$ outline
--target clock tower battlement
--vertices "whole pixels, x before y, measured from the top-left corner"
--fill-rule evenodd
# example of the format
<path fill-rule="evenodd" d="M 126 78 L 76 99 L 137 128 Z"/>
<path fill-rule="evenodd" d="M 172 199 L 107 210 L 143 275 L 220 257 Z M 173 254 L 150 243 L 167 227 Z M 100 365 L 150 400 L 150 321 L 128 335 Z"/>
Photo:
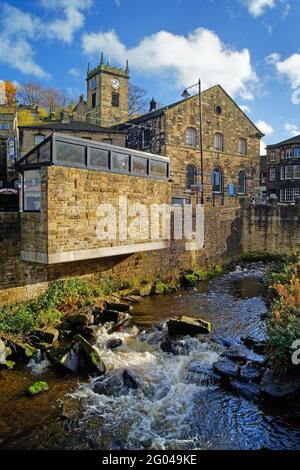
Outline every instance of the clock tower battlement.
<path fill-rule="evenodd" d="M 91 71 L 88 65 L 86 83 L 87 81 L 87 116 L 90 123 L 104 127 L 109 127 L 128 120 L 128 98 L 129 76 L 128 60 L 125 69 L 115 67 L 104 63 L 104 57 L 102 52 L 100 64 Z"/>

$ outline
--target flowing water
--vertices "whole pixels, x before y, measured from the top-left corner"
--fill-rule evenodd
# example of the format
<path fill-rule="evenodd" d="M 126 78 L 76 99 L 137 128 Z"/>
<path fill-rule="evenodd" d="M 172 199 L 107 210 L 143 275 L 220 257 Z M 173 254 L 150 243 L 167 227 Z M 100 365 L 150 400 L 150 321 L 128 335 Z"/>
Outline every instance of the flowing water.
<path fill-rule="evenodd" d="M 110 395 L 96 394 L 93 388 L 99 377 L 94 377 L 77 385 L 73 379 L 61 378 L 50 389 L 58 387 L 56 399 L 50 404 L 41 396 L 26 401 L 42 406 L 41 414 L 35 427 L 32 411 L 30 424 L 17 434 L 14 429 L 7 431 L 0 447 L 4 448 L 39 449 L 259 449 L 300 449 L 300 406 L 296 403 L 281 407 L 277 404 L 263 404 L 250 401 L 220 387 L 204 371 L 201 375 L 189 368 L 189 364 L 199 360 L 209 370 L 224 349 L 211 340 L 211 336 L 221 336 L 236 342 L 242 337 L 249 335 L 262 339 L 265 335 L 265 325 L 260 316 L 268 310 L 261 293 L 264 265 L 251 265 L 243 269 L 238 267 L 235 271 L 209 282 L 202 283 L 194 290 L 182 290 L 172 295 L 147 297 L 133 311 L 135 325 L 127 331 L 108 335 L 106 328 L 99 328 L 96 345 L 109 371 L 113 374 L 121 370 L 133 371 L 140 384 L 136 390 L 117 390 L 112 387 Z M 160 345 L 165 332 L 165 322 L 168 318 L 182 314 L 201 318 L 212 323 L 212 334 L 201 339 L 186 337 L 179 344 L 179 355 L 172 355 L 162 351 Z M 123 343 L 121 347 L 113 351 L 106 348 L 107 339 L 120 338 Z M 47 372 L 43 371 L 44 364 L 40 365 L 41 371 L 33 364 L 28 374 L 39 373 L 47 378 Z M 11 409 L 19 394 L 15 393 L 11 397 Z M 26 406 L 24 398 L 22 408 L 25 419 Z M 9 402 L 7 402 L 7 414 L 9 423 Z M 61 400 L 59 409 L 57 399 Z"/>

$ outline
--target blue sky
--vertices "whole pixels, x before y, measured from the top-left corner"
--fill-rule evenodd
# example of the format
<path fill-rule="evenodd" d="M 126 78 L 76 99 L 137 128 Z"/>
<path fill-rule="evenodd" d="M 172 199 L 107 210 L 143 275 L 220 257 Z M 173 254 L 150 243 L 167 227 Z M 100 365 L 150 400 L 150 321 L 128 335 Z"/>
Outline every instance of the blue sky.
<path fill-rule="evenodd" d="M 88 61 L 93 67 L 99 63 L 101 49 L 112 64 L 123 65 L 128 57 L 132 83 L 143 87 L 163 105 L 179 99 L 183 88 L 197 81 L 200 76 L 206 88 L 219 82 L 232 96 L 266 135 L 263 142 L 272 143 L 300 133 L 300 46 L 296 36 L 299 29 L 300 0 L 151 0 L 27 0 L 8 0 L 0 5 L 0 80 L 12 79 L 21 84 L 29 80 L 40 81 L 46 86 L 54 86 L 66 90 L 73 96 L 85 91 L 85 77 Z"/>

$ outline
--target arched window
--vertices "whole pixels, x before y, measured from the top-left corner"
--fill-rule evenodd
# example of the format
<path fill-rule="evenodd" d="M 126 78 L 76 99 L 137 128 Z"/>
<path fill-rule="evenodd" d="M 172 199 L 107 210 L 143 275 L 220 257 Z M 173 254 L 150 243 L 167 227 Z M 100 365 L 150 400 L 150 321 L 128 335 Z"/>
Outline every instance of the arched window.
<path fill-rule="evenodd" d="M 196 147 L 197 143 L 197 133 L 196 129 L 192 127 L 188 127 L 186 130 L 186 145 L 190 147 Z"/>
<path fill-rule="evenodd" d="M 242 195 L 246 194 L 246 176 L 244 171 L 240 171 L 238 177 L 238 194 L 242 194 Z"/>
<path fill-rule="evenodd" d="M 224 146 L 223 145 L 223 134 L 219 132 L 216 132 L 214 136 L 214 149 L 218 151 L 223 151 Z"/>
<path fill-rule="evenodd" d="M 186 171 L 186 187 L 187 189 L 191 189 L 192 185 L 196 184 L 196 168 L 192 165 L 188 165 Z"/>
<path fill-rule="evenodd" d="M 223 180 L 223 171 L 219 168 L 215 168 L 212 173 L 212 191 L 215 193 L 219 193 L 219 194 L 223 192 L 224 183 Z"/>

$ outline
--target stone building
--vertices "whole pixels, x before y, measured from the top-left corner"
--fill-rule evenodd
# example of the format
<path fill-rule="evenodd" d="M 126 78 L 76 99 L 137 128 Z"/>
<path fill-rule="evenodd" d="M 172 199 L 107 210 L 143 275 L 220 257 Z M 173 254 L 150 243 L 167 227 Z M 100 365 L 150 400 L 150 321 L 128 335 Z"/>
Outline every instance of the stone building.
<path fill-rule="evenodd" d="M 86 121 L 87 117 L 87 103 L 84 99 L 84 95 L 80 95 L 78 103 L 76 105 L 73 110 L 73 119 L 76 120 L 82 121 Z"/>
<path fill-rule="evenodd" d="M 203 157 L 204 161 L 204 195 L 206 201 L 218 199 L 224 201 L 225 197 L 258 196 L 259 190 L 259 166 L 260 140 L 263 135 L 221 86 L 217 85 L 202 92 Z M 200 130 L 199 99 L 197 95 L 155 110 L 155 100 L 151 101 L 152 111 L 135 119 L 131 120 L 121 128 L 127 129 L 127 147 L 147 151 L 170 157 L 171 162 L 172 194 L 174 202 L 189 203 L 193 186 L 200 182 L 200 163 L 199 140 Z"/>
<path fill-rule="evenodd" d="M 0 189 L 6 187 L 13 187 L 13 182 L 16 178 L 16 173 L 14 170 L 14 164 L 17 153 L 17 118 L 16 113 L 8 110 L 6 112 L 5 108 L 1 109 L 0 116 Z"/>
<path fill-rule="evenodd" d="M 19 158 L 26 154 L 28 152 L 34 147 L 39 144 L 54 132 L 64 133 L 66 135 L 83 138 L 89 140 L 95 140 L 95 141 L 118 145 L 124 147 L 125 145 L 126 132 L 121 130 L 101 127 L 84 121 L 68 121 L 64 116 L 62 122 L 46 122 L 35 125 L 21 126 L 19 128 Z"/>
<path fill-rule="evenodd" d="M 277 198 L 282 203 L 290 204 L 295 202 L 296 199 L 300 197 L 300 135 L 294 137 L 278 143 L 267 146 L 266 178 L 267 194 L 267 198 Z"/>
<path fill-rule="evenodd" d="M 129 74 L 128 61 L 125 69 L 114 67 L 104 63 L 104 58 L 102 53 L 99 66 L 92 70 L 88 69 L 86 81 L 87 83 L 87 118 L 89 122 L 99 126 L 108 127 L 128 120 L 128 92 Z"/>

